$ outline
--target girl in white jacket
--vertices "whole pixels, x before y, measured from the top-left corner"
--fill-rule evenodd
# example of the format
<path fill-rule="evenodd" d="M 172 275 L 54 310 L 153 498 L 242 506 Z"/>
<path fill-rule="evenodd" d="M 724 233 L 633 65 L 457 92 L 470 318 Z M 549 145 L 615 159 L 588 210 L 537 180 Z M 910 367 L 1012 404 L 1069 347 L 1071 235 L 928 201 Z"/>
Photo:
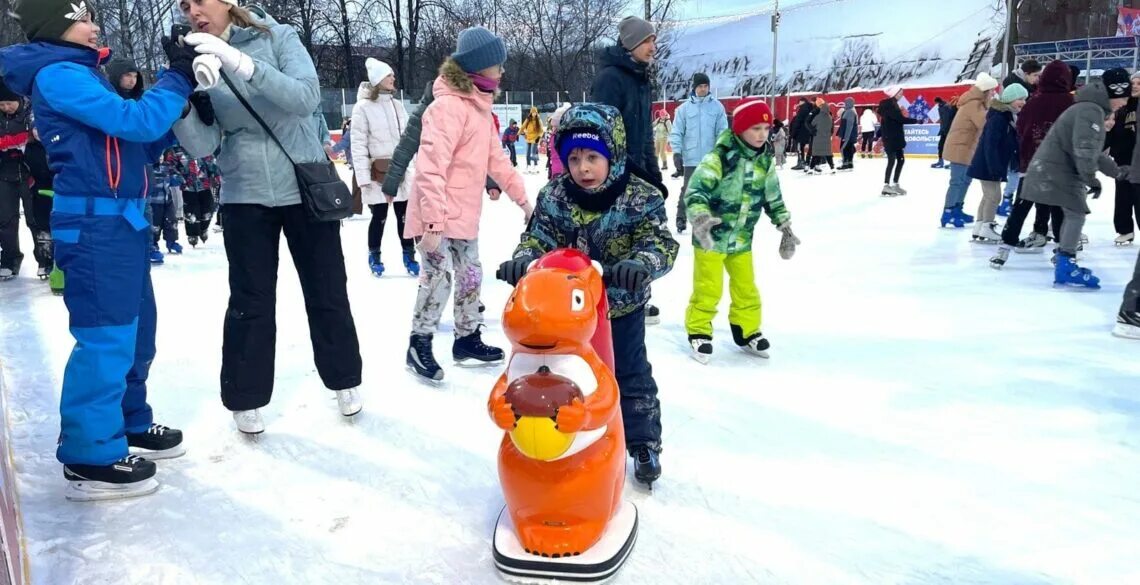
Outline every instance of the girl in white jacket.
<path fill-rule="evenodd" d="M 860 121 L 861 139 L 861 156 L 864 158 L 871 158 L 873 153 L 874 138 L 877 126 L 879 122 L 876 113 L 870 108 L 866 108 L 863 112 Z"/>
<path fill-rule="evenodd" d="M 414 276 L 418 276 L 420 268 L 416 261 L 413 239 L 403 237 L 408 195 L 407 190 L 412 181 L 404 180 L 397 197 L 387 197 L 380 191 L 385 172 L 408 121 L 408 115 L 402 103 L 394 98 L 395 78 L 392 68 L 384 62 L 370 58 L 365 63 L 369 81 L 361 84 L 352 117 L 352 161 L 363 202 L 371 209 L 372 217 L 368 232 L 369 264 L 374 275 L 378 277 L 385 271 L 381 258 L 381 243 L 390 207 L 394 209 L 406 269 Z M 414 170 L 410 164 L 407 177 L 413 176 Z"/>

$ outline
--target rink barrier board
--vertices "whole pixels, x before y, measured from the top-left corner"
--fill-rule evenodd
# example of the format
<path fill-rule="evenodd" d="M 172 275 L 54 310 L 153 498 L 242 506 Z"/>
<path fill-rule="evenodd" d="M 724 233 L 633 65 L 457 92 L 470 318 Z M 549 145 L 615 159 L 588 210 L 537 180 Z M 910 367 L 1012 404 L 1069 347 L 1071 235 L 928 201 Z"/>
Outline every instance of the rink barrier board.
<path fill-rule="evenodd" d="M 4 564 L 0 569 L 0 585 L 25 585 L 30 583 L 29 566 L 19 508 L 14 461 L 10 437 L 10 420 L 8 408 L 8 388 L 5 374 L 4 364 L 0 361 L 0 413 L 3 417 L 3 424 L 0 428 L 0 546 L 4 554 Z"/>

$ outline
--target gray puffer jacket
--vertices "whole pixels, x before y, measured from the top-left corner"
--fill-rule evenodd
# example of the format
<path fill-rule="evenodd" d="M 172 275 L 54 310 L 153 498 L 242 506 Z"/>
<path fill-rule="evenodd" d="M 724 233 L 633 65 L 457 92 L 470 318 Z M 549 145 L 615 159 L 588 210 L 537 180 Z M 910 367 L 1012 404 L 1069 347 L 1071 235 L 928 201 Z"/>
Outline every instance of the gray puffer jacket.
<path fill-rule="evenodd" d="M 296 163 L 325 161 L 327 157 L 318 136 L 313 114 L 320 102 L 320 87 L 314 64 L 292 27 L 278 24 L 274 19 L 258 9 L 251 9 L 256 20 L 270 28 L 270 35 L 253 28 L 231 27 L 230 45 L 249 55 L 255 61 L 255 71 L 251 80 L 246 82 L 231 74 L 230 79 L 251 105 L 266 122 Z M 208 92 L 218 120 L 212 127 L 204 125 L 194 111 L 173 126 L 174 131 L 182 146 L 195 158 L 211 155 L 220 148 L 216 160 L 225 181 L 221 193 L 222 204 L 255 204 L 273 207 L 295 205 L 301 202 L 296 178 L 289 160 L 223 82 Z"/>
<path fill-rule="evenodd" d="M 1098 169 L 1112 179 L 1118 175 L 1117 165 L 1103 152 L 1105 137 L 1105 120 L 1112 112 L 1106 88 L 1100 80 L 1095 80 L 1077 92 L 1076 103 L 1065 111 L 1052 126 L 1030 162 L 1021 195 L 1026 200 L 1090 213 L 1087 203 L 1087 188 L 1095 182 Z"/>
<path fill-rule="evenodd" d="M 811 121 L 811 125 L 814 133 L 811 145 L 811 154 L 814 156 L 832 156 L 833 119 L 829 105 L 824 105 Z"/>

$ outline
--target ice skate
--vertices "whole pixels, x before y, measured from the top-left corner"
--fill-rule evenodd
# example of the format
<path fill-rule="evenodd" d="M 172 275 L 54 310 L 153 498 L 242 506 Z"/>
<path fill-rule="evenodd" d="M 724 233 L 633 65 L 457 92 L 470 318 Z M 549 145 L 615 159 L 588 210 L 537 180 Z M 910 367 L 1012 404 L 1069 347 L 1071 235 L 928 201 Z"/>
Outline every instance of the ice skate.
<path fill-rule="evenodd" d="M 379 252 L 373 251 L 369 252 L 368 261 L 371 273 L 376 277 L 380 277 L 383 275 L 385 268 L 381 260 Z"/>
<path fill-rule="evenodd" d="M 480 366 L 501 363 L 505 357 L 503 350 L 499 348 L 486 345 L 481 338 L 482 325 L 472 333 L 466 336 L 456 338 L 453 344 L 453 358 L 457 365 L 463 366 L 468 365 L 475 365 Z"/>
<path fill-rule="evenodd" d="M 181 255 L 183 252 L 183 248 L 179 243 L 175 242 L 166 242 L 167 253 L 173 255 Z"/>
<path fill-rule="evenodd" d="M 42 281 L 46 281 L 49 279 L 52 267 L 48 266 L 40 266 L 37 270 L 37 277 Z"/>
<path fill-rule="evenodd" d="M 1092 271 L 1078 266 L 1074 257 L 1062 253 L 1057 256 L 1054 287 L 1073 288 L 1079 290 L 1095 290 L 1100 289 L 1099 278 L 1093 275 Z"/>
<path fill-rule="evenodd" d="M 899 183 L 892 183 L 891 186 L 898 196 L 906 196 L 908 193 L 908 191 L 901 187 Z"/>
<path fill-rule="evenodd" d="M 1012 208 L 1012 200 L 1008 199 L 1003 199 L 999 205 L 996 211 L 996 215 L 1002 217 L 1007 217 L 1010 215 Z"/>
<path fill-rule="evenodd" d="M 135 434 L 127 433 L 126 436 L 131 454 L 143 457 L 148 460 L 156 460 L 177 458 L 185 454 L 186 450 L 183 441 L 183 435 L 181 431 L 153 423 L 147 431 Z"/>
<path fill-rule="evenodd" d="M 1001 244 L 999 247 L 996 255 L 990 259 L 990 267 L 996 270 L 1001 270 L 1007 262 L 1009 257 L 1010 249 L 1009 245 Z"/>
<path fill-rule="evenodd" d="M 974 223 L 975 219 L 974 216 L 969 215 L 964 212 L 962 207 L 963 206 L 959 205 L 954 208 L 954 212 L 957 217 L 962 220 L 962 223 L 967 224 Z"/>
<path fill-rule="evenodd" d="M 444 372 L 434 358 L 432 346 L 433 336 L 413 334 L 410 339 L 409 348 L 406 355 L 406 363 L 409 369 L 422 379 L 431 382 L 437 383 L 443 380 Z"/>
<path fill-rule="evenodd" d="M 631 454 L 634 458 L 635 470 L 635 479 L 640 482 L 646 485 L 648 489 L 652 490 L 652 484 L 660 478 L 662 471 L 658 453 L 647 447 L 643 446 L 634 449 Z"/>
<path fill-rule="evenodd" d="M 342 416 L 347 417 L 352 417 L 358 414 L 362 411 L 362 402 L 359 393 L 358 388 L 351 388 L 349 389 L 339 390 L 335 392 L 339 410 Z"/>
<path fill-rule="evenodd" d="M 10 267 L 0 267 L 0 281 L 5 281 L 14 279 L 19 275 L 20 269 L 22 263 L 23 257 L 21 256 L 15 258 Z"/>
<path fill-rule="evenodd" d="M 940 160 L 932 164 L 931 163 L 931 168 L 938 169 L 944 168 L 946 166 L 944 160 Z"/>
<path fill-rule="evenodd" d="M 264 432 L 265 428 L 259 409 L 252 409 L 254 410 L 238 411 L 233 412 L 233 417 L 239 431 L 246 435 L 258 435 Z"/>
<path fill-rule="evenodd" d="M 964 221 L 955 214 L 954 208 L 945 208 L 940 220 L 941 227 L 945 229 L 949 223 L 951 225 L 955 228 L 963 228 L 965 225 Z"/>
<path fill-rule="evenodd" d="M 1119 235 L 1114 241 L 1115 246 L 1131 246 L 1134 241 L 1134 233 L 1129 233 L 1127 234 Z"/>
<path fill-rule="evenodd" d="M 647 303 L 644 312 L 646 325 L 657 325 L 661 323 L 660 310 L 657 306 Z"/>
<path fill-rule="evenodd" d="M 837 168 L 836 171 L 842 172 L 853 171 L 854 168 L 853 164 L 847 163 L 846 163 Z"/>
<path fill-rule="evenodd" d="M 1015 249 L 1016 253 L 1023 254 L 1034 253 L 1034 254 L 1043 252 L 1048 243 L 1046 236 L 1035 232 L 1020 241 Z"/>
<path fill-rule="evenodd" d="M 732 325 L 731 328 L 734 340 L 740 349 L 746 353 L 762 358 L 769 358 L 767 351 L 770 347 L 770 344 L 759 331 L 749 336 L 745 337 L 741 328 L 736 325 Z"/>
<path fill-rule="evenodd" d="M 982 244 L 997 244 L 1002 241 L 1000 231 L 1001 227 L 995 222 L 980 222 L 975 225 L 972 236 L 972 242 Z"/>
<path fill-rule="evenodd" d="M 190 244 L 192 248 L 196 248 L 199 242 L 198 237 L 194 236 L 188 236 L 188 240 L 189 246 Z"/>
<path fill-rule="evenodd" d="M 698 362 L 702 364 L 708 364 L 711 359 L 713 351 L 713 346 L 711 337 L 702 335 L 689 335 L 689 342 L 692 350 L 691 357 Z"/>
<path fill-rule="evenodd" d="M 149 263 L 156 265 L 160 265 L 164 264 L 164 255 L 157 247 L 153 247 L 149 255 Z"/>
<path fill-rule="evenodd" d="M 58 296 L 62 296 L 64 292 L 65 279 L 62 271 L 58 269 L 58 267 L 53 266 L 48 279 L 50 290 L 51 288 L 52 293 Z"/>
<path fill-rule="evenodd" d="M 1089 239 L 1087 235 L 1083 233 L 1081 233 L 1079 241 L 1079 245 L 1083 247 L 1085 245 L 1089 244 Z"/>
<path fill-rule="evenodd" d="M 1134 340 L 1140 340 L 1140 312 L 1134 311 L 1126 311 L 1122 310 L 1118 314 L 1116 326 L 1113 331 L 1113 335 L 1117 337 Z"/>
<path fill-rule="evenodd" d="M 403 251 L 403 261 L 406 269 L 409 274 L 414 277 L 418 277 L 420 273 L 420 264 L 415 260 L 414 251 L 408 250 Z"/>
<path fill-rule="evenodd" d="M 886 197 L 894 197 L 899 195 L 893 186 L 885 183 L 881 191 L 881 196 Z"/>
<path fill-rule="evenodd" d="M 106 466 L 74 464 L 64 465 L 64 477 L 70 482 L 66 496 L 69 501 L 84 502 L 114 500 L 137 497 L 151 494 L 158 490 L 159 484 L 154 478 L 157 468 L 155 463 L 134 455 L 130 455 Z"/>

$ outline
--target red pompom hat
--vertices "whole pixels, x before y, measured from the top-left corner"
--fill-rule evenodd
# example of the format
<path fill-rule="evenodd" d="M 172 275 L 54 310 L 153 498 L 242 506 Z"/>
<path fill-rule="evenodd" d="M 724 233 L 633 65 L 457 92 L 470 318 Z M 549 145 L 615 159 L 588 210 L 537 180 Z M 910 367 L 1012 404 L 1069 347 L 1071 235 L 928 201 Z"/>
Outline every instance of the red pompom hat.
<path fill-rule="evenodd" d="M 761 123 L 772 124 L 774 120 L 770 109 L 767 103 L 761 100 L 756 100 L 739 105 L 733 112 L 732 130 L 737 135 L 741 135 L 745 131 Z"/>

